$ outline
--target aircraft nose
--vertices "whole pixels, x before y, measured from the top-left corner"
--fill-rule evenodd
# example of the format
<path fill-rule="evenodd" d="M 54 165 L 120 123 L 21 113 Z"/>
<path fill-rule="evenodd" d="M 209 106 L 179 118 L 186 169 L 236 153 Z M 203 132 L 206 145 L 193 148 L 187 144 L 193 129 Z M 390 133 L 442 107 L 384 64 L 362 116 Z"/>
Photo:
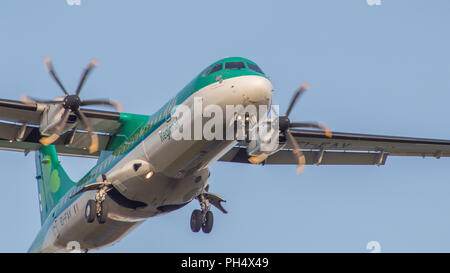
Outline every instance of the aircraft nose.
<path fill-rule="evenodd" d="M 259 76 L 251 76 L 244 80 L 247 82 L 245 84 L 246 88 L 244 89 L 244 93 L 243 95 L 245 104 L 266 105 L 270 105 L 271 96 L 272 96 L 273 87 L 271 83 L 267 78 Z"/>

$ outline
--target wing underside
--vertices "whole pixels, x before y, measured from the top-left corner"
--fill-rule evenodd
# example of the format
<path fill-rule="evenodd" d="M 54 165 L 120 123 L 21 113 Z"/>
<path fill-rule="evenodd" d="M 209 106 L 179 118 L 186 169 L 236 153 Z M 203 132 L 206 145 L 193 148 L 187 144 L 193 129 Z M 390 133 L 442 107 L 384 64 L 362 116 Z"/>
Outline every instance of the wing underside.
<path fill-rule="evenodd" d="M 306 164 L 329 165 L 384 165 L 388 156 L 404 156 L 433 157 L 437 158 L 450 156 L 450 140 L 429 139 L 421 138 L 398 137 L 363 134 L 344 133 L 334 132 L 332 137 L 328 138 L 323 131 L 292 129 L 291 132 L 305 156 Z M 293 146 L 288 142 L 277 152 L 268 157 L 262 164 L 298 164 L 297 159 L 292 155 Z M 222 157 L 219 161 L 235 162 L 240 163 L 249 163 L 245 145 L 240 144 L 232 149 Z M 285 143 L 285 137 L 280 134 L 280 143 Z"/>
<path fill-rule="evenodd" d="M 39 129 L 41 121 L 42 113 L 46 109 L 38 104 L 26 104 L 18 101 L 0 99 L 0 149 L 4 150 L 21 151 L 26 153 L 30 151 L 39 149 L 41 146 L 40 140 L 42 136 Z M 90 154 L 88 150 L 91 140 L 82 123 L 78 123 L 75 116 L 70 116 L 68 120 L 72 123 L 77 122 L 76 127 L 61 135 L 59 139 L 55 141 L 54 145 L 58 153 L 64 155 L 91 157 L 98 157 L 101 150 L 107 149 L 108 144 L 111 140 L 111 137 L 118 132 L 122 124 L 119 121 L 121 113 L 115 112 L 86 109 L 81 109 L 90 122 L 94 132 L 98 136 L 99 142 L 98 152 Z"/>

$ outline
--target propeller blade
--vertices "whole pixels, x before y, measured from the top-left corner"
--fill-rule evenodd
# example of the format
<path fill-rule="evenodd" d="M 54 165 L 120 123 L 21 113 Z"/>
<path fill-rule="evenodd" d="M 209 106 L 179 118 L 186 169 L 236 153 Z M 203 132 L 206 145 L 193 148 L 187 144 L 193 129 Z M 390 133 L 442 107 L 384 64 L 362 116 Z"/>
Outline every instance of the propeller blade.
<path fill-rule="evenodd" d="M 46 104 L 61 104 L 65 103 L 63 101 L 47 100 L 41 100 L 31 97 L 29 97 L 25 95 L 21 95 L 21 101 L 26 104 L 30 105 L 31 104 L 41 103 Z"/>
<path fill-rule="evenodd" d="M 253 164 L 258 164 L 262 162 L 267 159 L 268 155 L 269 154 L 263 154 L 256 156 L 252 156 L 249 158 L 248 159 L 249 162 Z"/>
<path fill-rule="evenodd" d="M 59 138 L 59 135 L 55 133 L 53 134 L 48 137 L 43 137 L 39 140 L 41 144 L 44 144 L 42 145 L 46 146 L 51 144 Z"/>
<path fill-rule="evenodd" d="M 85 115 L 79 110 L 75 110 L 77 111 L 75 113 L 85 127 L 86 131 L 88 132 L 91 137 L 91 144 L 89 147 L 89 153 L 93 153 L 97 151 L 98 149 L 98 136 L 95 134 L 93 132 L 89 122 Z"/>
<path fill-rule="evenodd" d="M 61 119 L 55 127 L 56 132 L 54 133 L 48 137 L 42 137 L 39 141 L 45 146 L 49 145 L 56 141 L 60 136 L 63 129 L 68 119 L 70 114 L 70 110 L 66 109 L 65 110 L 61 118 Z"/>
<path fill-rule="evenodd" d="M 78 95 L 79 95 L 80 92 L 82 87 L 83 86 L 86 79 L 88 75 L 92 69 L 93 68 L 97 66 L 98 66 L 98 62 L 96 59 L 92 59 L 94 60 L 91 60 L 84 72 L 77 88 L 75 94 Z"/>
<path fill-rule="evenodd" d="M 301 94 L 308 89 L 309 89 L 309 85 L 306 83 L 302 83 L 300 87 L 298 89 L 294 95 L 286 112 L 285 116 L 287 116 L 288 117 L 293 108 L 293 107 Z"/>
<path fill-rule="evenodd" d="M 297 142 L 289 130 L 286 130 L 285 132 L 293 146 L 294 146 L 293 154 L 297 157 L 298 161 L 298 164 L 297 173 L 302 173 L 304 169 L 304 166 L 306 162 L 306 159 Z"/>
<path fill-rule="evenodd" d="M 70 114 L 70 110 L 69 109 L 65 109 L 60 121 L 58 123 L 55 127 L 55 128 L 58 132 L 59 136 L 60 134 L 60 133 L 64 128 L 64 127 L 66 124 Z"/>
<path fill-rule="evenodd" d="M 24 104 L 31 105 L 36 104 L 36 101 L 35 101 L 27 96 L 22 94 L 21 96 L 21 100 Z"/>
<path fill-rule="evenodd" d="M 80 106 L 97 105 L 108 105 L 114 107 L 120 112 L 124 109 L 123 108 L 121 104 L 115 101 L 111 100 L 83 100 L 80 105 Z"/>
<path fill-rule="evenodd" d="M 49 72 L 53 78 L 65 94 L 68 95 L 68 93 L 64 87 L 56 74 L 52 65 L 51 60 L 49 56 L 48 56 L 44 58 L 44 62 Z"/>
<path fill-rule="evenodd" d="M 325 134 L 328 138 L 331 138 L 332 136 L 332 132 L 328 127 L 324 125 L 319 123 L 301 122 L 291 122 L 289 126 L 291 128 L 314 128 L 323 130 Z"/>

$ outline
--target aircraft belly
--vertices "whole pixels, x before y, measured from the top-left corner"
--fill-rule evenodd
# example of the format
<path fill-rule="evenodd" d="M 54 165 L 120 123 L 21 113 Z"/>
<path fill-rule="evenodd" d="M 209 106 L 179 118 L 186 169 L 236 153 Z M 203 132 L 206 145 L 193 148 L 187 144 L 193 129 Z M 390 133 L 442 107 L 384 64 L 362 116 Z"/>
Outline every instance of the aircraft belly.
<path fill-rule="evenodd" d="M 179 208 L 193 200 L 199 194 L 206 184 L 209 177 L 209 169 L 203 169 L 194 172 L 186 177 L 180 179 L 176 178 L 170 178 L 160 173 L 155 173 L 150 180 L 140 179 L 129 180 L 123 184 L 127 187 L 126 197 L 132 200 L 145 204 L 145 206 L 130 208 L 123 206 L 111 199 L 108 208 L 108 217 L 115 220 L 132 222 L 145 220 L 147 218 L 164 214 L 172 210 L 171 208 Z"/>
<path fill-rule="evenodd" d="M 133 222 L 129 222 L 117 221 L 113 219 L 109 219 L 103 224 L 99 224 L 96 220 L 92 223 L 87 223 L 85 219 L 84 212 L 87 201 L 94 198 L 94 192 L 86 192 L 56 217 L 47 232 L 40 252 L 63 252 L 93 250 L 107 246 L 119 240 L 134 229 L 134 228 L 142 222 L 137 221 Z M 107 206 L 111 206 L 111 200 L 106 199 Z"/>
<path fill-rule="evenodd" d="M 109 208 L 109 218 L 119 221 L 128 221 L 130 222 L 141 221 L 147 218 L 163 214 L 169 212 L 173 208 L 187 204 L 200 194 L 206 184 L 210 174 L 207 166 L 211 162 L 219 155 L 227 151 L 234 145 L 234 141 L 194 141 L 187 145 L 183 146 L 183 141 L 172 141 L 169 143 L 160 144 L 157 151 L 148 152 L 150 164 L 146 164 L 147 160 L 135 159 L 129 161 L 125 164 L 121 165 L 122 170 L 115 168 L 108 172 L 107 176 L 118 191 L 128 200 L 140 202 L 146 205 L 130 209 L 123 206 L 111 200 Z M 161 165 L 151 158 L 157 158 L 159 154 L 170 155 L 173 159 L 172 163 L 162 170 L 157 167 Z M 150 169 L 155 170 L 154 174 L 148 179 L 146 175 Z M 137 172 L 133 169 L 133 164 L 142 164 Z M 174 175 L 167 176 L 171 169 Z M 151 138 L 146 141 L 152 142 Z"/>

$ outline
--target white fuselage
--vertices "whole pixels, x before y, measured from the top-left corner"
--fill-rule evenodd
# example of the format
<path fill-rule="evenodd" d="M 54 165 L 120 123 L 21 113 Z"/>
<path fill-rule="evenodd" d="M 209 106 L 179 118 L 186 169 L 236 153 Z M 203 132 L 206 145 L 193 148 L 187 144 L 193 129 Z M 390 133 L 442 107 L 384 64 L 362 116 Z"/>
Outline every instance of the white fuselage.
<path fill-rule="evenodd" d="M 185 140 L 163 139 L 160 134 L 170 128 L 173 118 L 162 124 L 112 167 L 106 174 L 117 190 L 127 199 L 145 203 L 145 207 L 127 208 L 110 198 L 105 199 L 108 210 L 108 220 L 103 225 L 96 222 L 87 223 L 85 219 L 85 207 L 88 200 L 94 199 L 95 191 L 89 191 L 80 195 L 61 212 L 53 217 L 49 216 L 53 222 L 47 224 L 47 230 L 40 232 L 45 232 L 42 246 L 37 250 L 30 250 L 46 252 L 69 251 L 74 247 L 83 250 L 90 250 L 97 249 L 116 242 L 141 223 L 148 218 L 166 213 L 183 206 L 191 201 L 201 193 L 207 183 L 210 174 L 208 166 L 236 144 L 236 140 Z M 270 107 L 273 89 L 269 80 L 260 76 L 240 76 L 214 83 L 199 90 L 182 103 L 192 108 L 194 101 L 194 97 L 201 97 L 203 101 L 203 107 L 213 104 L 225 108 L 226 105 L 266 105 Z M 149 171 L 155 172 L 151 178 L 146 178 Z M 133 168 L 134 164 L 139 164 L 139 169 Z M 193 124 L 196 117 L 194 116 L 191 120 Z"/>

